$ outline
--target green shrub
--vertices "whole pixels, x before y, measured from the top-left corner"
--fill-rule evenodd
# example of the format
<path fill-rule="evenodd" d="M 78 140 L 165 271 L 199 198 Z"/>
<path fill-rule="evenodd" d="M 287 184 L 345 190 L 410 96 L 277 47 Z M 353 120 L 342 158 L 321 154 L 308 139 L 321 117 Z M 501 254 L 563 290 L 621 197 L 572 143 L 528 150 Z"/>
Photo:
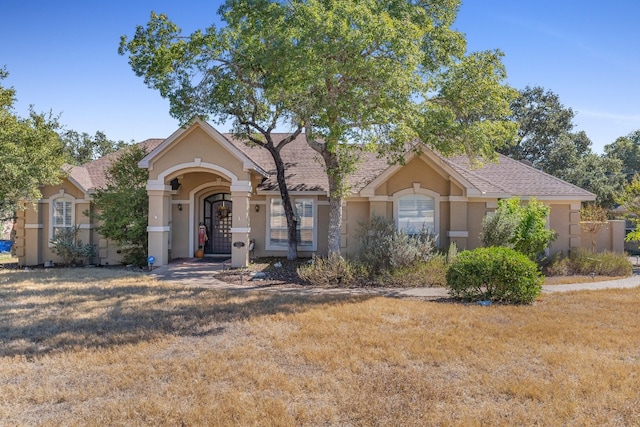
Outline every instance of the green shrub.
<path fill-rule="evenodd" d="M 587 249 L 578 249 L 572 251 L 568 257 L 561 258 L 556 260 L 545 269 L 545 273 L 550 276 L 567 275 L 587 275 L 616 276 L 628 276 L 632 274 L 632 266 L 625 253 L 620 254 L 608 251 L 595 254 Z"/>
<path fill-rule="evenodd" d="M 374 217 L 369 220 L 361 223 L 357 235 L 360 240 L 360 246 L 357 259 L 366 267 L 370 274 L 374 276 L 388 270 L 392 272 L 396 270 L 402 270 L 413 267 L 419 263 L 428 261 L 435 254 L 435 237 L 428 233 L 422 233 L 415 235 L 409 235 L 396 229 L 394 221 L 381 217 Z"/>
<path fill-rule="evenodd" d="M 297 272 L 298 276 L 307 284 L 319 287 L 349 287 L 355 285 L 358 268 L 355 264 L 337 254 L 332 254 L 327 257 L 318 257 L 314 255 L 309 264 L 298 267 Z"/>
<path fill-rule="evenodd" d="M 485 247 L 498 246 L 510 247 L 526 255 L 533 261 L 542 254 L 551 241 L 555 240 L 556 232 L 547 228 L 547 218 L 551 209 L 533 198 L 525 205 L 521 205 L 519 198 L 515 197 L 508 199 L 500 200 L 494 214 L 485 216 L 482 223 L 481 239 Z"/>
<path fill-rule="evenodd" d="M 450 265 L 446 275 L 447 287 L 452 297 L 471 301 L 484 300 L 511 303 L 531 303 L 539 296 L 543 279 L 535 263 L 524 255 L 512 249 L 503 247 L 490 247 L 461 252 Z"/>
<path fill-rule="evenodd" d="M 53 253 L 61 257 L 64 263 L 70 265 L 78 264 L 79 262 L 91 257 L 95 256 L 95 245 L 89 243 L 85 244 L 80 240 L 77 239 L 77 234 L 79 229 L 78 225 L 73 227 L 57 229 L 55 238 L 50 241 L 52 245 L 51 249 Z"/>

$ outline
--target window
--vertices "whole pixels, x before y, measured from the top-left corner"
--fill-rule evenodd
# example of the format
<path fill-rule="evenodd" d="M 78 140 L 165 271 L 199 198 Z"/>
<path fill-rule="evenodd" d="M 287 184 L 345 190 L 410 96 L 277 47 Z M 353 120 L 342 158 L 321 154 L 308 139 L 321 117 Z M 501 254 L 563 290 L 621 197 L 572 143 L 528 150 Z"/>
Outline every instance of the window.
<path fill-rule="evenodd" d="M 72 211 L 73 204 L 70 200 L 62 199 L 58 199 L 53 202 L 53 222 L 52 220 L 53 228 L 53 239 L 57 236 L 59 230 L 73 227 L 73 222 Z"/>
<path fill-rule="evenodd" d="M 397 228 L 409 234 L 417 234 L 423 232 L 436 233 L 435 222 L 434 198 L 425 195 L 417 194 L 412 194 L 403 196 L 398 199 L 397 210 Z"/>
<path fill-rule="evenodd" d="M 292 200 L 295 214 L 297 218 L 297 233 L 298 247 L 302 249 L 311 250 L 315 250 L 315 211 L 313 199 L 307 198 L 297 198 Z M 269 233 L 268 240 L 269 249 L 277 249 L 286 248 L 288 243 L 287 234 L 287 223 L 281 199 L 272 197 L 270 205 Z"/>

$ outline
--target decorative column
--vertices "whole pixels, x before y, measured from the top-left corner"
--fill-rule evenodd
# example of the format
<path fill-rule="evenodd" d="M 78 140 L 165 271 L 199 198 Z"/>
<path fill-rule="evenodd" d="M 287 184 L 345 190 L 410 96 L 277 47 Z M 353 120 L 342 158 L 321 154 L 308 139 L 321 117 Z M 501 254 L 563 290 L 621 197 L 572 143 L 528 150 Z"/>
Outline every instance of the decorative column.
<path fill-rule="evenodd" d="M 249 263 L 249 238 L 251 229 L 249 222 L 249 204 L 252 188 L 250 181 L 238 181 L 231 185 L 230 189 L 233 205 L 231 234 L 232 232 L 232 253 L 231 264 L 233 268 L 237 268 L 246 267 Z"/>
<path fill-rule="evenodd" d="M 170 193 L 171 187 L 163 184 L 153 183 L 147 183 L 147 193 L 149 197 L 149 202 L 148 225 L 147 229 L 148 235 L 148 254 L 155 258 L 154 266 L 162 266 L 168 264 L 169 258 L 169 236 L 170 228 L 169 224 L 170 212 Z"/>

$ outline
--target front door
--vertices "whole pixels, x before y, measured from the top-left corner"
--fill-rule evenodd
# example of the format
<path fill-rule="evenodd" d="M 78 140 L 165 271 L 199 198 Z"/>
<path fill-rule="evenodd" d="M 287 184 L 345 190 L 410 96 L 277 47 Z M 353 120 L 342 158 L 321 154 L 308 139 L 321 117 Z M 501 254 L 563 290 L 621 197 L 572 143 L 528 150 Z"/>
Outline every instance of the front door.
<path fill-rule="evenodd" d="M 227 193 L 218 193 L 208 197 L 204 201 L 204 217 L 208 235 L 208 239 L 205 245 L 205 254 L 230 254 L 232 237 L 231 233 L 232 219 L 232 208 L 231 195 Z"/>

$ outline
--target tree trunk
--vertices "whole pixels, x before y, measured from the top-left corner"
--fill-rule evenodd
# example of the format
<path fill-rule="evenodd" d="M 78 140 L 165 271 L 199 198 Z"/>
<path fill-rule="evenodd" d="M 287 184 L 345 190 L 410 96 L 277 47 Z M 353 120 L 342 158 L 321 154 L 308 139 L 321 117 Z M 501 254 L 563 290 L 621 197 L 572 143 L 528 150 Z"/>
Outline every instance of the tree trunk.
<path fill-rule="evenodd" d="M 341 252 L 341 232 L 342 210 L 342 196 L 329 196 L 329 219 L 328 242 L 328 249 L 329 255 L 335 254 L 340 256 Z"/>
<path fill-rule="evenodd" d="M 341 255 L 341 236 L 342 206 L 344 187 L 344 181 L 345 177 L 340 167 L 340 161 L 339 154 L 335 151 L 329 150 L 327 142 L 321 143 L 310 137 L 311 133 L 311 126 L 307 120 L 306 131 L 306 141 L 311 148 L 321 155 L 324 161 L 329 185 L 329 218 L 328 241 L 328 251 L 329 255 Z"/>
<path fill-rule="evenodd" d="M 325 161 L 329 185 L 329 218 L 328 241 L 328 251 L 329 255 L 341 255 L 341 233 L 342 211 L 342 202 L 343 198 L 342 194 L 343 178 L 338 172 L 338 159 L 337 154 L 324 151 L 322 155 Z"/>
<path fill-rule="evenodd" d="M 285 166 L 280 155 L 279 151 L 274 148 L 269 148 L 273 158 L 276 168 L 278 184 L 282 201 L 282 204 L 287 222 L 288 249 L 287 254 L 287 260 L 294 260 L 298 258 L 297 249 L 297 219 L 295 215 L 288 189 L 286 185 L 285 174 Z"/>

